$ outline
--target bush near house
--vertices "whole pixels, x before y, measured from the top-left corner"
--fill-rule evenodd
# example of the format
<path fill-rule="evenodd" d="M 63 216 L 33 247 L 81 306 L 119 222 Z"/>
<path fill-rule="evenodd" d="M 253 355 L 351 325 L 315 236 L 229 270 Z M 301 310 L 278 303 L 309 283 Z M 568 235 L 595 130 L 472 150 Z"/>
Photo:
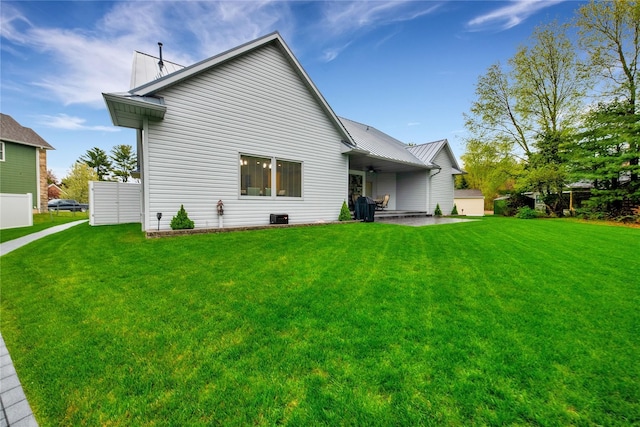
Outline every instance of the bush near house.
<path fill-rule="evenodd" d="M 434 216 L 442 216 L 442 211 L 439 205 L 440 204 L 437 204 L 434 212 Z"/>
<path fill-rule="evenodd" d="M 348 221 L 352 219 L 351 214 L 347 205 L 346 201 L 343 201 L 343 202 L 339 216 L 339 221 Z"/>
<path fill-rule="evenodd" d="M 194 221 L 190 220 L 186 211 L 185 210 L 182 204 L 180 209 L 177 213 L 172 219 L 170 225 L 173 230 L 188 229 L 194 229 Z"/>

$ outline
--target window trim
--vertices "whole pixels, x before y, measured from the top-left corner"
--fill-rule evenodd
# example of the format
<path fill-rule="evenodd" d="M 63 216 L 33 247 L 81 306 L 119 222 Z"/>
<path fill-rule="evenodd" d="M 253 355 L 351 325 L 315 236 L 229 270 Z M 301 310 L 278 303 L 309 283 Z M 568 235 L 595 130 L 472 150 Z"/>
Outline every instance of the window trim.
<path fill-rule="evenodd" d="M 276 200 L 299 201 L 304 200 L 304 162 L 300 160 L 296 160 L 284 157 L 280 157 L 272 155 L 262 155 L 243 152 L 238 152 L 238 160 L 235 165 L 238 165 L 238 198 L 244 200 L 270 200 L 274 201 Z M 271 185 L 272 190 L 270 195 L 266 196 L 242 194 L 242 156 L 263 159 L 270 159 L 272 167 L 271 168 Z M 276 184 L 277 165 L 277 161 L 281 161 L 300 164 L 300 196 L 277 196 L 277 190 L 273 190 Z"/>
<path fill-rule="evenodd" d="M 5 142 L 1 141 L 3 142 L 0 142 L 0 162 L 4 162 L 6 158 L 6 149 Z"/>

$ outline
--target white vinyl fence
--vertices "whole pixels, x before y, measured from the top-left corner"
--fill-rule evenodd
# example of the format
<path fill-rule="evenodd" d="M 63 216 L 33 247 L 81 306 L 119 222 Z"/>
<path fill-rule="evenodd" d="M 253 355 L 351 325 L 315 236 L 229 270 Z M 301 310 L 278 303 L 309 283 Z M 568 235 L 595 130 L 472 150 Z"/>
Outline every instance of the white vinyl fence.
<path fill-rule="evenodd" d="M 89 197 L 90 225 L 94 226 L 99 225 L 108 225 L 128 223 L 141 223 L 141 185 L 137 183 L 130 183 L 93 181 L 89 183 L 90 192 Z"/>
<path fill-rule="evenodd" d="M 2 193 L 0 196 L 0 229 L 4 229 L 31 226 L 33 225 L 33 197 L 31 193 L 23 194 L 14 194 Z"/>

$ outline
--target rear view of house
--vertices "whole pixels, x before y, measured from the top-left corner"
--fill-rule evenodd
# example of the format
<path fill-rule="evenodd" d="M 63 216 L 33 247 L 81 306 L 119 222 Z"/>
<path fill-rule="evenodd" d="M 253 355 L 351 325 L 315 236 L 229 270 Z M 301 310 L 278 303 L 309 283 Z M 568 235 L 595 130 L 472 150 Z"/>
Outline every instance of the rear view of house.
<path fill-rule="evenodd" d="M 135 54 L 131 89 L 127 92 L 103 94 L 114 125 L 138 129 L 137 153 L 142 185 L 143 230 L 168 229 L 171 220 L 182 204 L 197 228 L 218 227 L 217 201 L 224 202 L 224 227 L 237 227 L 269 224 L 271 214 L 287 214 L 291 224 L 336 221 L 343 202 L 355 195 L 389 194 L 389 209 L 411 209 L 429 213 L 437 202 L 453 204 L 453 174 L 460 172 L 446 142 L 422 158 L 401 142 L 369 126 L 337 117 L 278 33 L 273 33 L 188 67 L 183 67 L 140 53 Z"/>

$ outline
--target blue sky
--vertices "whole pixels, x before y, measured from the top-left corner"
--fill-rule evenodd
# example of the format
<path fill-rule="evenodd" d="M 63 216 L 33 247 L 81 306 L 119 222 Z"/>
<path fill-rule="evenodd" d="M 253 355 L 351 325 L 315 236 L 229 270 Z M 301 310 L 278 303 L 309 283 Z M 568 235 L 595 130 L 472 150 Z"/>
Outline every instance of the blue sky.
<path fill-rule="evenodd" d="M 32 128 L 57 149 L 48 153 L 48 166 L 61 179 L 66 176 L 72 164 L 89 149 L 96 146 L 108 152 L 117 144 L 135 145 L 134 131 L 112 126 L 101 93 L 128 91 L 134 50 L 157 55 L 157 42 L 164 42 L 163 55 L 166 60 L 188 65 L 276 30 L 280 32 L 313 81 L 338 115 L 372 125 L 404 142 L 422 143 L 447 138 L 458 158 L 464 151 L 464 114 L 475 97 L 475 82 L 497 60 L 504 64 L 527 39 L 535 26 L 556 19 L 563 23 L 573 18 L 574 12 L 583 2 L 562 0 L 464 1 L 267 1 L 198 2 L 194 1 L 132 1 L 124 2 L 90 1 L 2 1 L 0 5 L 1 67 L 0 110 L 25 126 Z"/>

